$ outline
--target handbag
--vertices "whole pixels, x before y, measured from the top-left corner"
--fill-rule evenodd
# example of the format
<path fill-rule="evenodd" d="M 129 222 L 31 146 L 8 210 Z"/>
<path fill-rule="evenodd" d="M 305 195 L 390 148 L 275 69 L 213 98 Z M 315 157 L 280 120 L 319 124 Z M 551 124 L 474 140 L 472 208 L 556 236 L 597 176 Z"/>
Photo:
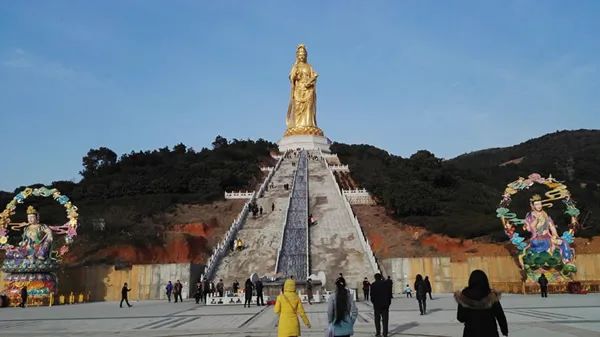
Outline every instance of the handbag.
<path fill-rule="evenodd" d="M 325 331 L 325 337 L 335 337 L 335 330 L 333 322 L 331 323 L 330 323 Z"/>

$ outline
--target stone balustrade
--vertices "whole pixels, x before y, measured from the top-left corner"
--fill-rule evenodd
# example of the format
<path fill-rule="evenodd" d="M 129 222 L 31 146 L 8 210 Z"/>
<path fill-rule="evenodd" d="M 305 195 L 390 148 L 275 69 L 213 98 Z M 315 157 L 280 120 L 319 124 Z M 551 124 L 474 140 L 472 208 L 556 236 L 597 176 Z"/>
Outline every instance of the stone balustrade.
<path fill-rule="evenodd" d="M 366 189 L 356 189 L 352 190 L 342 190 L 342 193 L 351 205 L 374 205 L 375 201 L 370 194 Z"/>
<path fill-rule="evenodd" d="M 251 199 L 254 195 L 255 192 L 251 192 L 247 191 L 243 192 L 239 191 L 241 192 L 225 192 L 225 199 Z"/>
<path fill-rule="evenodd" d="M 330 170 L 335 171 L 345 172 L 349 172 L 349 166 L 347 165 L 329 165 Z"/>

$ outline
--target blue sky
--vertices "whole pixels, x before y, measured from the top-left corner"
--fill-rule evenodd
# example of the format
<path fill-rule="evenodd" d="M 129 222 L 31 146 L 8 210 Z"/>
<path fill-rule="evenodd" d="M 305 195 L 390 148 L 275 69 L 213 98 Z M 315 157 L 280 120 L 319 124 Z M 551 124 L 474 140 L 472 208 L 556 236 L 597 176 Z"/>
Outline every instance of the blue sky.
<path fill-rule="evenodd" d="M 12 191 L 16 186 L 56 180 L 78 180 L 82 158 L 90 148 L 107 146 L 119 154 L 183 143 L 198 149 L 209 145 L 218 133 L 228 138 L 277 140 L 282 136 L 289 93 L 287 77 L 297 43 L 307 44 L 310 62 L 319 74 L 317 122 L 331 140 L 349 143 L 369 143 L 404 157 L 425 148 L 446 159 L 478 149 L 512 145 L 559 129 L 600 128 L 600 1 L 583 1 L 255 1 L 4 1 L 0 6 L 0 139 L 3 147 L 0 174 L 0 189 Z"/>

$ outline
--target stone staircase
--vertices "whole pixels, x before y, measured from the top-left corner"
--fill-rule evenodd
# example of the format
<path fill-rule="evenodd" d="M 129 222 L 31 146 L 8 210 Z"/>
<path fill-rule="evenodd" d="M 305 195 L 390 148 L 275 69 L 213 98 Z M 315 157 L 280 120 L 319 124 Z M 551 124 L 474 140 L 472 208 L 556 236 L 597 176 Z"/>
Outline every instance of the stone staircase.
<path fill-rule="evenodd" d="M 258 215 L 255 219 L 250 213 L 242 229 L 238 233 L 237 238 L 242 239 L 247 248 L 241 251 L 229 252 L 220 263 L 214 275 L 215 284 L 220 278 L 224 281 L 226 288 L 230 288 L 235 279 L 243 286 L 244 282 L 253 272 L 261 276 L 274 274 L 277 254 L 281 239 L 282 227 L 291 190 L 284 190 L 284 184 L 291 184 L 295 170 L 291 162 L 298 162 L 295 158 L 283 160 L 280 167 L 274 174 L 272 182 L 275 186 L 267 190 L 262 198 L 257 198 L 257 205 L 263 207 L 263 215 Z M 271 211 L 273 202 L 276 210 Z"/>
<path fill-rule="evenodd" d="M 307 252 L 309 243 L 308 238 L 308 162 L 306 152 L 302 151 L 299 156 L 289 205 L 276 268 L 277 268 L 277 275 L 294 276 L 296 280 L 306 280 L 309 276 L 308 272 L 309 264 Z"/>
<path fill-rule="evenodd" d="M 351 221 L 350 215 L 344 205 L 342 197 L 338 191 L 332 175 L 322 160 L 309 160 L 310 212 L 318 223 L 309 228 L 310 236 L 311 273 L 315 274 L 320 271 L 326 272 L 327 289 L 333 289 L 333 283 L 340 273 L 344 274 L 348 287 L 362 289 L 362 280 L 367 277 L 372 281 L 374 272 L 359 239 L 359 234 Z M 309 154 L 318 156 L 318 152 L 312 152 Z"/>

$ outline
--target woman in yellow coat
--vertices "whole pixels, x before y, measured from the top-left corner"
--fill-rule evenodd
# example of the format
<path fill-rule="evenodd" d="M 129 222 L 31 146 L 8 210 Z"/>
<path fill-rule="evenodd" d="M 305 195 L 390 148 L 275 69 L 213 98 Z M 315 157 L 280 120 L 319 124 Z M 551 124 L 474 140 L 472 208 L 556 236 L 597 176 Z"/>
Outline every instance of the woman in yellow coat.
<path fill-rule="evenodd" d="M 299 314 L 307 328 L 311 327 L 310 323 L 306 315 L 302 304 L 296 292 L 296 285 L 294 279 L 287 279 L 284 284 L 284 290 L 282 294 L 278 295 L 274 309 L 275 313 L 279 315 L 278 332 L 278 337 L 293 337 L 301 335 L 300 326 L 298 318 Z"/>

